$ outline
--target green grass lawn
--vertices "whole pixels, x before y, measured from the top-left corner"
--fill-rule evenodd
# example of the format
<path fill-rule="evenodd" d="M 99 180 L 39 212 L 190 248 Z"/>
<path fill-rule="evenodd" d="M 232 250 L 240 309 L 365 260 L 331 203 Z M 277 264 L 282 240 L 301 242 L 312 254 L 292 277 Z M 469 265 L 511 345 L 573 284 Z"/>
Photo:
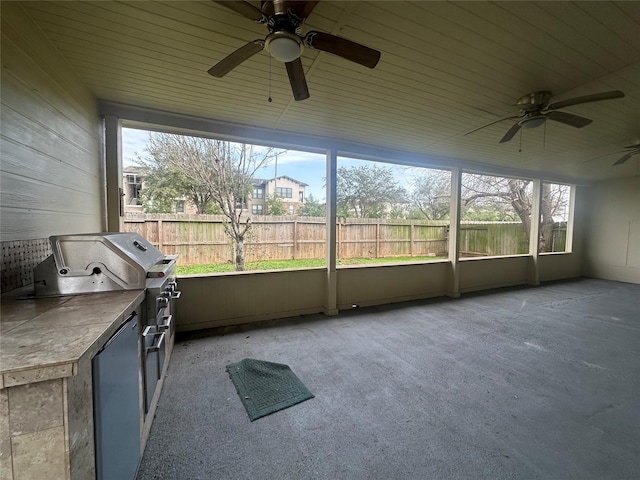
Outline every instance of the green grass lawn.
<path fill-rule="evenodd" d="M 325 267 L 325 259 L 301 259 L 291 260 L 274 260 L 266 261 L 248 262 L 244 265 L 247 271 L 266 270 L 299 269 L 318 267 Z M 355 265 L 378 264 L 402 262 L 406 262 L 413 263 L 418 262 L 440 260 L 448 257 L 441 257 L 425 256 L 413 257 L 408 256 L 404 257 L 368 258 L 357 258 L 338 260 L 337 265 Z M 235 271 L 235 266 L 230 263 L 225 264 L 211 264 L 182 266 L 178 265 L 177 270 L 177 275 L 190 274 L 200 274 L 230 272 Z"/>

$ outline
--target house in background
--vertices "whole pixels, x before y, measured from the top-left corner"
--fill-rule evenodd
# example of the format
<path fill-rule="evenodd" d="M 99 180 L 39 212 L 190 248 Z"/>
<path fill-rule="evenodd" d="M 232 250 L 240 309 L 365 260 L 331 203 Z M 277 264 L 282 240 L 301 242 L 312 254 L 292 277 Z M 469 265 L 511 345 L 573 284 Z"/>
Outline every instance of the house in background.
<path fill-rule="evenodd" d="M 122 203 L 124 206 L 124 213 L 129 212 L 142 213 L 142 204 L 140 195 L 142 186 L 142 181 L 143 177 L 139 167 L 125 167 L 122 174 L 123 180 Z"/>
<path fill-rule="evenodd" d="M 294 216 L 305 201 L 305 188 L 307 184 L 287 176 L 281 176 L 271 179 L 255 179 L 252 193 L 244 202 L 237 202 L 237 207 L 250 211 L 254 215 L 263 215 L 268 214 L 267 199 L 274 195 L 282 200 L 285 205 L 286 214 Z M 140 167 L 124 167 L 122 176 L 123 182 L 123 204 L 125 213 L 144 213 L 141 198 L 141 193 L 144 187 L 144 178 Z M 183 214 L 197 214 L 198 212 L 195 205 L 185 197 L 176 197 L 175 202 L 172 208 L 172 213 Z"/>
<path fill-rule="evenodd" d="M 144 187 L 144 175 L 139 167 L 131 166 L 124 168 L 122 176 L 123 184 L 122 199 L 123 209 L 124 213 L 144 213 L 143 208 L 141 193 Z M 197 214 L 197 208 L 185 197 L 176 197 L 172 207 L 172 213 L 185 214 Z"/>
<path fill-rule="evenodd" d="M 295 215 L 300 207 L 305 203 L 305 188 L 309 185 L 285 175 L 276 178 L 268 179 L 255 179 L 253 193 L 247 204 L 247 208 L 253 215 L 263 215 L 268 213 L 266 205 L 268 198 L 274 195 L 282 200 L 285 205 L 287 215 Z"/>

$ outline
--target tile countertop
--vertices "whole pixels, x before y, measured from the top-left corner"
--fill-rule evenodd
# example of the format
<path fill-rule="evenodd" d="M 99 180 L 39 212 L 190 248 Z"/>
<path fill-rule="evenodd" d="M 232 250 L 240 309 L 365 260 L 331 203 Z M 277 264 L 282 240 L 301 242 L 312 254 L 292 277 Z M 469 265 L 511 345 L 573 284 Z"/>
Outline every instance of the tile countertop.
<path fill-rule="evenodd" d="M 41 298 L 33 298 L 33 288 L 26 287 L 2 295 L 0 322 L 0 389 L 8 387 L 75 375 L 80 358 L 87 354 L 93 356 L 127 318 L 131 311 L 144 300 L 145 290 L 134 290 L 87 294 L 72 296 Z"/>

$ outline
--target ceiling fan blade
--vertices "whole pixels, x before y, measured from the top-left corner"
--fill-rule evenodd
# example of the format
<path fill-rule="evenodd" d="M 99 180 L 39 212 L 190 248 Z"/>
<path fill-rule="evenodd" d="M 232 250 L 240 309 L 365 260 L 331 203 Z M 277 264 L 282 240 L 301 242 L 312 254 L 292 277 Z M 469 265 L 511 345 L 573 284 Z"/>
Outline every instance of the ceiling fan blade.
<path fill-rule="evenodd" d="M 288 1 L 288 7 L 292 13 L 302 20 L 307 18 L 312 12 L 318 3 L 318 1 Z"/>
<path fill-rule="evenodd" d="M 548 105 L 547 110 L 556 110 L 562 108 L 579 104 L 612 99 L 621 98 L 625 96 L 623 92 L 618 90 L 614 90 L 616 91 L 603 92 L 595 94 L 572 98 L 571 99 L 563 100 Z"/>
<path fill-rule="evenodd" d="M 301 60 L 298 57 L 295 61 L 285 63 L 293 94 L 295 100 L 298 101 L 309 98 L 309 93 Z"/>
<path fill-rule="evenodd" d="M 615 166 L 620 165 L 624 163 L 630 158 L 635 155 L 639 153 L 638 151 L 633 151 L 628 153 L 623 156 L 612 165 Z"/>
<path fill-rule="evenodd" d="M 230 1 L 214 0 L 215 2 L 228 8 L 244 16 L 250 20 L 258 22 L 262 21 L 264 17 L 261 10 L 250 3 L 246 1 L 242 1 L 234 0 Z"/>
<path fill-rule="evenodd" d="M 468 131 L 462 135 L 465 136 L 487 127 L 506 120 L 514 119 L 518 119 L 522 117 L 523 116 L 517 115 L 519 116 L 514 116 L 504 117 L 493 121 L 476 128 L 469 131 Z"/>
<path fill-rule="evenodd" d="M 352 41 L 330 34 L 318 31 L 310 31 L 305 35 L 304 40 L 305 46 L 330 53 L 373 69 L 377 64 L 381 55 L 379 51 L 370 48 Z"/>
<path fill-rule="evenodd" d="M 506 133 L 500 141 L 499 143 L 505 143 L 511 140 L 517 132 L 521 129 L 521 125 L 519 123 L 515 123 Z"/>
<path fill-rule="evenodd" d="M 548 119 L 560 122 L 571 126 L 577 128 L 581 128 L 592 123 L 592 120 L 587 118 L 565 112 L 551 111 L 545 115 Z"/>
<path fill-rule="evenodd" d="M 264 40 L 260 39 L 248 43 L 233 52 L 219 62 L 208 70 L 208 73 L 213 76 L 219 78 L 223 77 L 233 69 L 243 62 L 264 49 Z"/>
<path fill-rule="evenodd" d="M 635 150 L 637 154 L 639 151 L 640 153 L 640 143 L 636 144 L 627 146 L 622 149 L 624 150 Z"/>

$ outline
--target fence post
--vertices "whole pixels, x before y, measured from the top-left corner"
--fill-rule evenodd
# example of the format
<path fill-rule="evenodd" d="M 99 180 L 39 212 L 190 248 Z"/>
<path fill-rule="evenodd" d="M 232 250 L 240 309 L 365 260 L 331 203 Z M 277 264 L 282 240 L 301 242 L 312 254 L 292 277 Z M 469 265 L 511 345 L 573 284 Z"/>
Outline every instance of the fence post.
<path fill-rule="evenodd" d="M 341 223 L 338 218 L 335 219 L 336 223 L 336 260 L 340 259 L 341 249 L 341 240 L 342 234 L 341 227 Z"/>
<path fill-rule="evenodd" d="M 379 258 L 380 248 L 380 220 L 376 220 L 376 241 L 375 254 L 375 258 Z"/>
<path fill-rule="evenodd" d="M 414 223 L 412 219 L 410 226 L 410 256 L 413 257 L 414 255 Z"/>
<path fill-rule="evenodd" d="M 297 257 L 296 253 L 297 251 L 297 247 L 298 241 L 297 237 L 298 231 L 298 222 L 296 218 L 293 222 L 293 259 L 295 260 Z"/>
<path fill-rule="evenodd" d="M 154 239 L 153 238 L 150 234 L 153 229 L 153 227 L 150 228 L 150 224 L 153 223 L 157 223 L 157 220 L 149 219 L 145 219 L 144 223 L 145 233 L 145 238 L 150 239 L 150 240 L 153 244 L 155 239 L 155 244 L 157 245 L 158 243 L 159 235 L 158 238 Z M 156 236 L 157 234 L 157 228 L 156 230 Z"/>
<path fill-rule="evenodd" d="M 158 248 L 161 252 L 163 249 L 163 223 L 161 219 L 157 220 L 158 241 Z"/>

